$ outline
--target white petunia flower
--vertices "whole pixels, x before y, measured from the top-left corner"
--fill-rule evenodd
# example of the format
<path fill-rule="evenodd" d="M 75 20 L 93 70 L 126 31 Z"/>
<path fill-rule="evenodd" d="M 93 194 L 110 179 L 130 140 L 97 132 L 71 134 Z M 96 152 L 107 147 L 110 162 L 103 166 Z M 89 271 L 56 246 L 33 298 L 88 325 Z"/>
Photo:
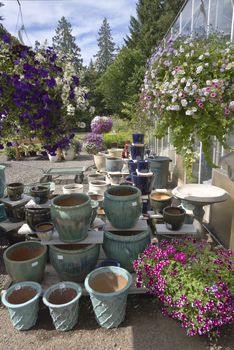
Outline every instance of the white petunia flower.
<path fill-rule="evenodd" d="M 202 55 L 201 54 L 198 58 L 200 59 L 198 60 L 202 60 L 204 56 Z"/>
<path fill-rule="evenodd" d="M 181 101 L 181 105 L 184 107 L 186 107 L 188 103 L 186 99 L 182 99 Z"/>
<path fill-rule="evenodd" d="M 198 66 L 196 69 L 196 73 L 199 74 L 202 72 L 203 68 L 203 66 Z"/>

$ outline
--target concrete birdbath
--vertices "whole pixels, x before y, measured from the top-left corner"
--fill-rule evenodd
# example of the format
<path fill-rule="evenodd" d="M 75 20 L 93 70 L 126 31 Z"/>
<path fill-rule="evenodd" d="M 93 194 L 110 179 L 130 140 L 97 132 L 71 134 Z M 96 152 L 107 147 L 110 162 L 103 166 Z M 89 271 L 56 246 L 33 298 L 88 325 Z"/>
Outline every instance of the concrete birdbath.
<path fill-rule="evenodd" d="M 204 212 L 203 206 L 210 205 L 216 203 L 223 202 L 227 200 L 229 195 L 225 190 L 216 186 L 204 184 L 185 184 L 177 187 L 172 190 L 172 194 L 181 201 L 186 209 L 186 205 L 193 209 L 193 214 L 195 218 L 202 225 L 203 216 L 205 211 Z M 200 230 L 202 234 L 203 229 L 201 225 Z"/>

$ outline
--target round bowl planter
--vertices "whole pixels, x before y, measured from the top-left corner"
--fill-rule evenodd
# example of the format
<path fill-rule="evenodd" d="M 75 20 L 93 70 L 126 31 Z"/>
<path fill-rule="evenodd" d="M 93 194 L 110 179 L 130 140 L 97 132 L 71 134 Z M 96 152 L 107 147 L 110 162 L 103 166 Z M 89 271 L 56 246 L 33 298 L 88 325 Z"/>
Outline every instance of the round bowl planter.
<path fill-rule="evenodd" d="M 106 181 L 98 180 L 94 180 L 89 183 L 89 191 L 100 195 L 104 195 L 104 192 L 107 190 L 108 186 L 107 182 Z"/>
<path fill-rule="evenodd" d="M 44 222 L 44 223 L 37 224 L 35 227 L 35 231 L 39 239 L 43 241 L 48 241 L 52 239 L 54 229 L 54 225 L 52 223 L 48 222 Z"/>
<path fill-rule="evenodd" d="M 123 149 L 115 148 L 110 148 L 112 149 L 108 149 L 108 153 L 110 157 L 113 157 L 122 158 Z"/>
<path fill-rule="evenodd" d="M 126 307 L 128 291 L 130 287 L 132 282 L 132 278 L 129 272 L 122 268 L 113 266 L 109 266 L 96 269 L 89 274 L 85 280 L 85 287 L 88 292 L 89 293 L 95 315 L 96 320 L 100 326 L 107 329 L 117 327 L 124 321 L 126 311 Z"/>
<path fill-rule="evenodd" d="M 145 147 L 144 144 L 134 144 L 136 145 L 131 145 L 130 152 L 131 152 L 131 156 L 132 160 L 143 160 L 144 158 Z"/>
<path fill-rule="evenodd" d="M 144 134 L 140 133 L 134 133 L 133 135 L 132 133 L 133 144 L 144 144 Z"/>
<path fill-rule="evenodd" d="M 103 153 L 104 154 L 100 153 L 96 154 L 98 155 L 94 155 L 94 162 L 96 167 L 98 171 L 103 172 L 101 171 L 106 171 L 106 159 L 107 155 Z"/>
<path fill-rule="evenodd" d="M 7 185 L 7 191 L 8 197 L 9 197 L 11 201 L 16 201 L 21 200 L 24 189 L 24 185 L 21 183 L 11 183 Z"/>
<path fill-rule="evenodd" d="M 42 204 L 47 202 L 49 197 L 50 191 L 50 189 L 48 187 L 44 186 L 34 186 L 36 187 L 32 187 L 30 193 L 32 197 L 34 197 L 35 202 L 38 204 Z"/>
<path fill-rule="evenodd" d="M 56 330 L 61 331 L 66 331 L 70 330 L 74 328 L 78 321 L 79 309 L 79 300 L 82 294 L 82 289 L 78 284 L 71 282 L 67 281 L 53 285 L 46 290 L 43 297 L 43 303 L 49 308 L 52 319 Z"/>
<path fill-rule="evenodd" d="M 142 232 L 136 231 L 122 231 L 104 232 L 104 237 L 103 248 L 105 253 L 107 257 L 114 260 L 118 260 L 123 268 L 124 268 L 130 272 L 134 271 L 133 265 L 133 261 L 138 258 L 138 254 L 144 251 L 144 250 L 150 242 L 150 232 L 147 230 Z"/>
<path fill-rule="evenodd" d="M 83 186 L 82 184 L 78 184 L 74 183 L 75 184 L 68 184 L 63 186 L 63 194 L 82 193 L 83 191 Z"/>
<path fill-rule="evenodd" d="M 15 244 L 6 249 L 4 253 L 4 261 L 7 273 L 9 274 L 13 281 L 19 282 L 24 281 L 34 281 L 39 282 L 43 279 L 47 258 L 47 247 L 35 241 L 27 241 Z"/>
<path fill-rule="evenodd" d="M 95 181 L 100 181 L 98 180 L 103 181 L 105 180 L 105 175 L 99 174 L 91 174 L 87 175 L 88 184 L 89 183 Z"/>
<path fill-rule="evenodd" d="M 51 220 L 50 208 L 26 208 L 25 211 L 26 221 L 32 230 L 35 230 L 35 226 L 40 223 L 47 222 Z"/>
<path fill-rule="evenodd" d="M 142 195 L 145 195 L 150 194 L 153 188 L 155 179 L 155 175 L 153 173 L 149 173 L 149 176 L 143 175 L 138 175 L 135 173 L 131 173 L 131 176 L 133 184 L 141 191 Z"/>
<path fill-rule="evenodd" d="M 92 215 L 91 199 L 87 194 L 81 193 L 75 193 L 73 194 L 66 194 L 55 197 L 52 201 L 51 206 L 51 216 L 55 226 L 56 230 L 58 231 L 60 240 L 64 241 L 69 243 L 78 242 L 85 239 L 88 234 L 88 230 L 90 223 Z"/>
<path fill-rule="evenodd" d="M 68 244 L 64 245 L 51 245 L 49 249 L 50 262 L 59 276 L 60 280 L 70 280 L 76 282 L 83 282 L 88 273 L 94 269 L 96 265 L 98 258 L 100 250 L 100 245 L 96 244 L 85 245 L 73 244 Z"/>
<path fill-rule="evenodd" d="M 2 302 L 5 307 L 7 307 L 13 327 L 18 330 L 21 331 L 27 330 L 33 327 L 36 323 L 38 317 L 39 301 L 42 291 L 41 285 L 35 282 L 27 281 L 25 282 L 16 283 L 3 293 L 2 298 Z"/>
<path fill-rule="evenodd" d="M 165 207 L 170 206 L 172 201 L 173 196 L 168 192 L 162 192 L 158 191 L 158 192 L 151 193 L 149 197 L 150 199 L 150 203 L 152 208 L 156 214 L 161 213 Z"/>
<path fill-rule="evenodd" d="M 186 212 L 185 210 L 180 207 L 167 207 L 163 209 L 163 219 L 166 224 L 167 228 L 174 231 L 179 230 L 182 226 L 185 220 Z"/>
<path fill-rule="evenodd" d="M 106 171 L 109 172 L 121 172 L 123 167 L 123 165 L 124 163 L 122 158 L 114 157 L 107 157 L 106 160 Z"/>
<path fill-rule="evenodd" d="M 110 188 L 105 192 L 104 197 L 104 208 L 106 215 L 108 219 L 115 228 L 124 229 L 128 229 L 134 227 L 138 220 L 141 213 L 142 207 L 141 198 L 141 194 L 140 190 L 134 187 L 130 186 L 125 186 L 119 185 L 121 186 L 115 186 Z"/>

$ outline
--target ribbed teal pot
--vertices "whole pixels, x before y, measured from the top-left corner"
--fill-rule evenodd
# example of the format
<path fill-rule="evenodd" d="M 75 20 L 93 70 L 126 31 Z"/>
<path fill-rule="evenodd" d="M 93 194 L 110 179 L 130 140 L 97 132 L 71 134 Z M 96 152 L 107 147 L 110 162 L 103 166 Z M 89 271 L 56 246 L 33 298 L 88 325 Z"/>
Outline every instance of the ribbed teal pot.
<path fill-rule="evenodd" d="M 169 172 L 169 164 L 171 161 L 172 160 L 168 157 L 159 156 L 155 156 L 154 159 L 149 159 L 150 163 L 150 168 L 153 173 L 156 174 L 156 175 L 154 183 L 154 189 L 156 189 L 167 188 Z"/>
<path fill-rule="evenodd" d="M 7 272 L 9 274 L 13 281 L 19 282 L 22 281 L 34 281 L 39 282 L 43 279 L 47 258 L 47 247 L 35 241 L 27 241 L 19 243 L 10 246 L 4 253 L 4 261 Z"/>
<path fill-rule="evenodd" d="M 26 281 L 24 282 L 16 283 L 3 293 L 2 298 L 2 302 L 8 309 L 11 321 L 14 328 L 21 331 L 30 329 L 35 325 L 38 317 L 39 301 L 42 291 L 40 284 L 33 282 Z"/>
<path fill-rule="evenodd" d="M 92 215 L 92 211 L 91 200 L 87 194 L 81 193 L 75 193 L 73 194 L 66 194 L 56 197 L 52 200 L 51 209 L 51 216 L 57 230 L 59 234 L 59 238 L 63 241 L 72 243 L 82 241 L 87 237 L 88 233 L 88 229 L 91 221 Z"/>
<path fill-rule="evenodd" d="M 134 271 L 133 265 L 133 261 L 138 258 L 138 254 L 144 251 L 146 247 L 150 242 L 150 232 L 147 230 L 140 232 L 131 231 L 123 232 L 124 231 L 116 232 L 117 231 L 111 232 L 105 232 L 104 237 L 103 248 L 107 257 L 111 259 L 116 260 L 120 262 L 121 266 L 130 272 Z"/>
<path fill-rule="evenodd" d="M 79 300 L 82 294 L 81 286 L 73 282 L 67 281 L 53 285 L 46 290 L 43 297 L 43 301 L 46 306 L 49 307 L 51 317 L 56 330 L 61 331 L 66 331 L 70 330 L 74 328 L 78 321 L 79 309 Z"/>
<path fill-rule="evenodd" d="M 94 269 L 96 265 L 98 258 L 100 250 L 100 245 L 96 244 L 88 245 L 68 244 L 70 245 L 51 245 L 49 249 L 50 261 L 52 265 L 58 274 L 61 280 L 67 280 L 77 282 L 83 282 L 88 273 Z"/>
<path fill-rule="evenodd" d="M 125 186 L 119 185 L 121 186 L 114 186 L 108 189 L 104 194 L 104 208 L 106 215 L 108 219 L 115 228 L 124 229 L 128 229 L 134 227 L 138 220 L 141 214 L 142 206 L 141 197 L 140 199 L 141 193 L 139 189 L 131 186 Z"/>
<path fill-rule="evenodd" d="M 4 196 L 5 186 L 5 167 L 4 165 L 0 165 L 0 198 Z"/>
<path fill-rule="evenodd" d="M 129 272 L 122 268 L 111 266 L 99 268 L 93 271 L 86 277 L 85 282 L 85 287 L 88 292 L 89 293 L 95 315 L 96 320 L 101 327 L 109 329 L 117 327 L 123 322 L 125 318 L 127 299 L 128 292 L 132 282 L 132 278 Z M 107 272 L 111 272 L 117 275 L 123 276 L 127 281 L 127 285 L 122 289 L 118 291 L 114 292 L 108 292 L 106 293 L 98 292 L 92 288 L 92 280 L 99 275 Z M 113 280 L 113 284 L 115 284 L 115 280 Z"/>

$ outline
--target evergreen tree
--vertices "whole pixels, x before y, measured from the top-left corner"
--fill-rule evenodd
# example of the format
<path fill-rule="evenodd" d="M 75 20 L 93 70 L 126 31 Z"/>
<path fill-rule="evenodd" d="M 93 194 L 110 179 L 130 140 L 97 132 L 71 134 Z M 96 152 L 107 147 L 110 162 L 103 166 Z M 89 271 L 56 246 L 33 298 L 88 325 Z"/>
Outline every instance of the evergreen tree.
<path fill-rule="evenodd" d="M 63 16 L 58 22 L 58 24 L 56 30 L 55 29 L 56 35 L 52 38 L 53 44 L 53 46 L 56 51 L 62 53 L 66 55 L 69 55 L 74 63 L 76 65 L 77 69 L 81 69 L 83 60 L 82 60 L 80 52 L 81 51 L 75 41 L 75 37 L 71 35 L 72 31 L 72 27 L 71 24 L 67 21 L 65 17 Z"/>
<path fill-rule="evenodd" d="M 107 67 L 111 65 L 114 61 L 115 55 L 115 45 L 112 38 L 110 26 L 106 18 L 104 18 L 103 23 L 98 33 L 99 37 L 98 38 L 98 44 L 99 50 L 97 54 L 95 56 L 97 59 L 96 64 L 98 71 L 98 72 L 103 73 L 106 71 Z"/>

